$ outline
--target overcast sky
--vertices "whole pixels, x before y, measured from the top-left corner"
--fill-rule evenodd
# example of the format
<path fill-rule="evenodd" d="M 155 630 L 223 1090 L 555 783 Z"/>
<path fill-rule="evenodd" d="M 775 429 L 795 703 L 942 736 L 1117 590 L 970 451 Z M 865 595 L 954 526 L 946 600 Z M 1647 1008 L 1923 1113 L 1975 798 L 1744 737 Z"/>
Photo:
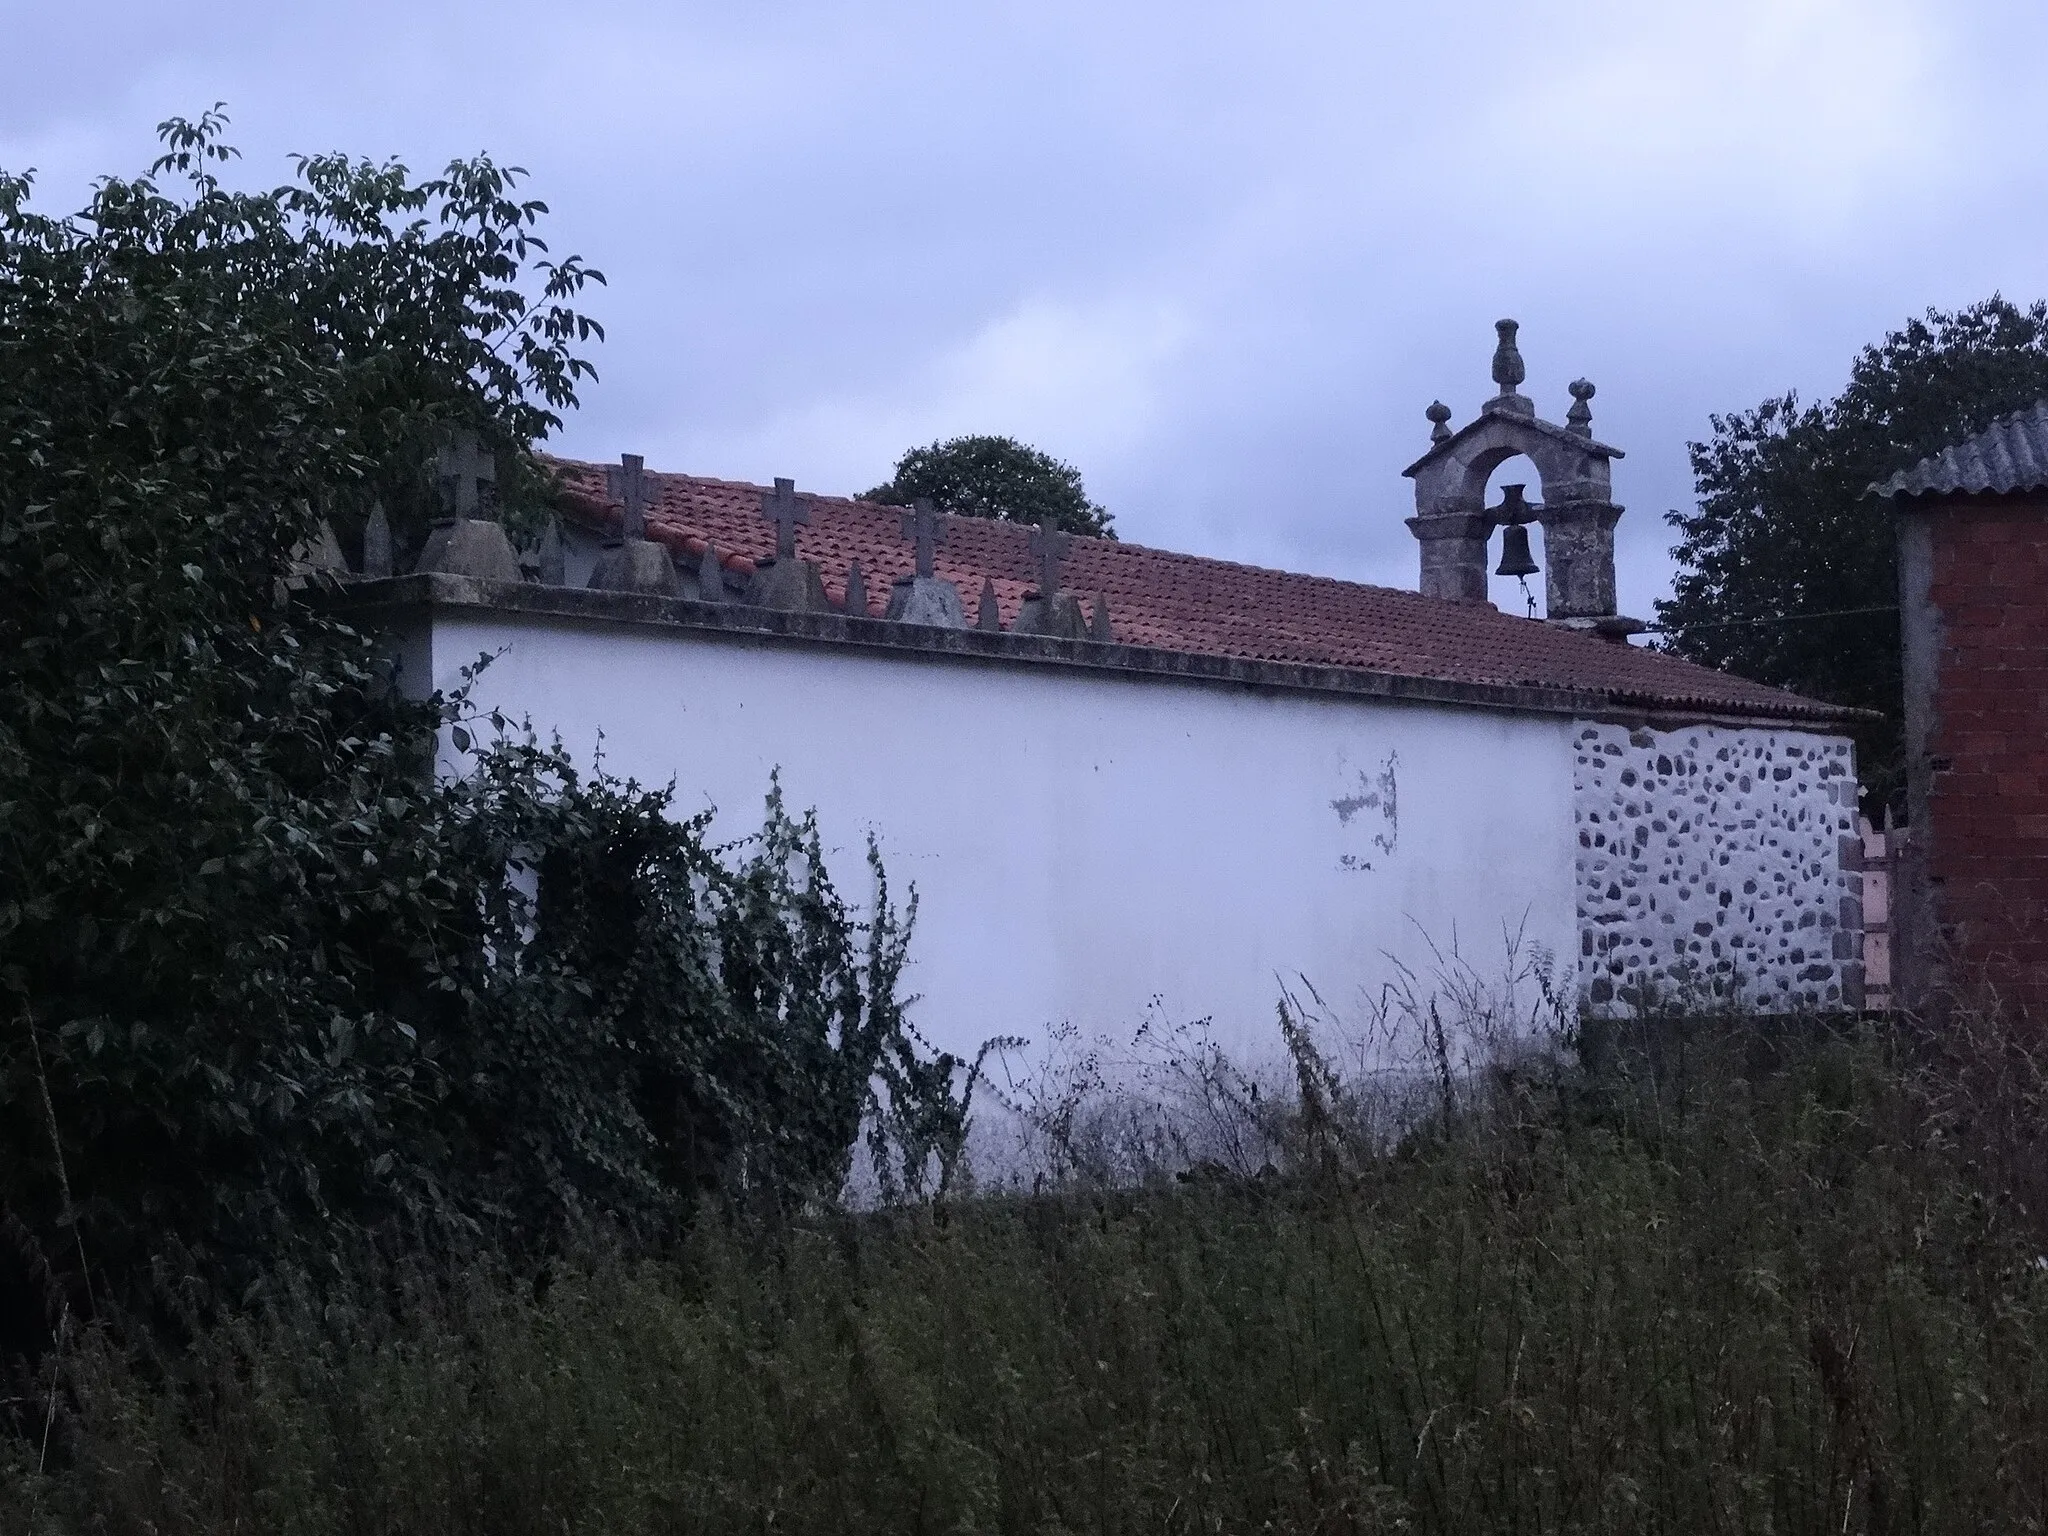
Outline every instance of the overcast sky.
<path fill-rule="evenodd" d="M 94 3 L 0 0 L 0 167 L 38 169 L 39 207 L 75 206 L 92 175 L 146 164 L 158 120 L 226 100 L 251 172 L 282 180 L 288 151 L 342 149 L 430 168 L 480 148 L 531 169 L 557 251 L 580 251 L 612 280 L 590 303 L 609 329 L 596 384 L 558 446 L 592 459 L 640 451 L 652 467 L 849 493 L 884 479 L 903 448 L 961 432 L 1010 433 L 1077 464 L 1128 540 L 1412 587 L 1408 464 L 1428 444 L 1424 407 L 1440 396 L 1464 422 L 1486 394 L 1495 318 L 1516 316 L 1538 409 L 1561 421 L 1571 378 L 1596 381 L 1595 433 L 1629 453 L 1617 468 L 1623 609 L 1644 616 L 1670 577 L 1663 511 L 1690 499 L 1685 444 L 1723 412 L 1783 390 L 1831 394 L 1857 348 L 1926 307 L 2048 294 L 2048 138 L 2039 126 L 2048 11 L 2038 0 L 1466 0 L 1462 4 L 903 0 L 721 3 Z"/>

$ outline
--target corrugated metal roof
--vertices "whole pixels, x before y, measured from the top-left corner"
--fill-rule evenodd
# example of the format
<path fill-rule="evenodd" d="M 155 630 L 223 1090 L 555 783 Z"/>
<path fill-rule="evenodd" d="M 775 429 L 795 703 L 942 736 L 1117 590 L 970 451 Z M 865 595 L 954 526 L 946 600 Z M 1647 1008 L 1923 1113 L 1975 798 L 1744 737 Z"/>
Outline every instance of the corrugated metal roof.
<path fill-rule="evenodd" d="M 1883 482 L 1872 485 L 1868 493 L 1887 498 L 1949 494 L 2010 494 L 2048 489 L 2048 399 L 1999 420 L 1977 436 L 1950 447 Z"/>

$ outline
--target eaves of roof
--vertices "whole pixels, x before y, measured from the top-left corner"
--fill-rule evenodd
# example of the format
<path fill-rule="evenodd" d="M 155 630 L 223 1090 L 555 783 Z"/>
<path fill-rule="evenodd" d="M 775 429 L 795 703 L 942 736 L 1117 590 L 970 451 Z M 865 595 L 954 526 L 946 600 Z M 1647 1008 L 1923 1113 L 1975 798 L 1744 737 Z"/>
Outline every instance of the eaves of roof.
<path fill-rule="evenodd" d="M 834 645 L 937 662 L 1047 667 L 1100 676 L 1359 698 L 1672 727 L 1683 724 L 1782 725 L 1801 730 L 1847 725 L 1869 712 L 1829 708 L 1826 714 L 1788 709 L 1776 717 L 1710 699 L 1684 700 L 1655 693 L 1456 681 L 1365 668 L 1276 661 L 1009 633 L 944 629 L 833 613 L 804 613 L 607 590 L 493 582 L 460 575 L 422 572 L 308 591 L 303 598 L 321 608 L 379 621 L 401 613 L 466 612 L 627 626 L 748 644 Z M 1788 706 L 1812 703 L 1785 695 Z"/>
<path fill-rule="evenodd" d="M 1934 495 L 2007 495 L 2048 490 L 2048 399 L 1998 420 L 1982 432 L 1866 489 L 1865 495 L 1891 500 Z"/>

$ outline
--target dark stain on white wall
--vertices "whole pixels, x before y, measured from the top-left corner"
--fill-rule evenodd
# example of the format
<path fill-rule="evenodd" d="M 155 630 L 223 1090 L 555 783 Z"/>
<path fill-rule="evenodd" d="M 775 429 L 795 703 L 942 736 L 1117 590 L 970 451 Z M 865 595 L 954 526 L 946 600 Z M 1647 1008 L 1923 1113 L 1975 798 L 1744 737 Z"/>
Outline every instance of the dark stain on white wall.
<path fill-rule="evenodd" d="M 1389 751 L 1376 774 L 1360 768 L 1357 772 L 1355 790 L 1330 801 L 1342 827 L 1351 828 L 1356 823 L 1361 834 L 1370 826 L 1370 845 L 1380 855 L 1390 855 L 1396 850 L 1399 835 L 1397 772 L 1399 754 Z M 1368 872 L 1375 868 L 1372 859 L 1362 853 L 1340 853 L 1340 868 Z"/>

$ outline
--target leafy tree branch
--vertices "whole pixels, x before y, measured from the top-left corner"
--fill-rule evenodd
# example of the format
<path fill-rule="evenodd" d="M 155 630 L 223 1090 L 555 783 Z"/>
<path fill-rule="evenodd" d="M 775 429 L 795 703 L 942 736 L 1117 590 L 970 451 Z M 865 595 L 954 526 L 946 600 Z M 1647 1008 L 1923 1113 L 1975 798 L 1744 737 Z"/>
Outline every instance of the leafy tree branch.
<path fill-rule="evenodd" d="M 165 152 L 146 176 L 103 180 L 70 218 L 35 212 L 27 176 L 0 176 L 0 914 L 0 1213 L 64 1270 L 75 1247 L 131 1301 L 155 1271 L 241 1286 L 276 1260 L 370 1228 L 535 1242 L 575 1221 L 657 1236 L 711 1200 L 782 1210 L 836 1198 L 863 1123 L 915 1098 L 929 1113 L 890 1121 L 950 1135 L 951 1068 L 913 1050 L 895 994 L 910 930 L 882 885 L 865 920 L 832 887 L 814 825 L 772 801 L 758 840 L 722 850 L 661 791 L 578 771 L 563 753 L 453 699 L 407 700 L 377 641 L 288 590 L 289 556 L 325 517 L 345 533 L 379 501 L 416 536 L 438 507 L 431 455 L 452 427 L 474 431 L 497 452 L 505 516 L 546 507 L 550 483 L 531 455 L 596 374 L 583 349 L 603 333 L 577 305 L 600 275 L 576 257 L 550 258 L 519 171 L 479 156 L 418 181 L 399 163 L 308 155 L 288 185 L 252 194 L 222 187 L 223 117 L 165 123 Z M 918 1185 L 934 1147 L 884 1147 L 899 1188 Z M 442 731 L 474 761 L 467 776 L 436 781 L 432 766 Z"/>
<path fill-rule="evenodd" d="M 1803 405 L 1792 392 L 1710 421 L 1712 437 L 1690 445 L 1698 504 L 1668 516 L 1679 537 L 1673 597 L 1657 606 L 1672 649 L 1689 658 L 1830 700 L 1884 712 L 1886 722 L 1859 732 L 1860 767 L 1869 809 L 1897 802 L 1904 789 L 1895 528 L 1867 487 L 2048 394 L 2048 303 L 2020 307 L 1996 296 L 1955 312 L 1931 310 L 1857 356 L 1846 389 L 1829 401 Z"/>

